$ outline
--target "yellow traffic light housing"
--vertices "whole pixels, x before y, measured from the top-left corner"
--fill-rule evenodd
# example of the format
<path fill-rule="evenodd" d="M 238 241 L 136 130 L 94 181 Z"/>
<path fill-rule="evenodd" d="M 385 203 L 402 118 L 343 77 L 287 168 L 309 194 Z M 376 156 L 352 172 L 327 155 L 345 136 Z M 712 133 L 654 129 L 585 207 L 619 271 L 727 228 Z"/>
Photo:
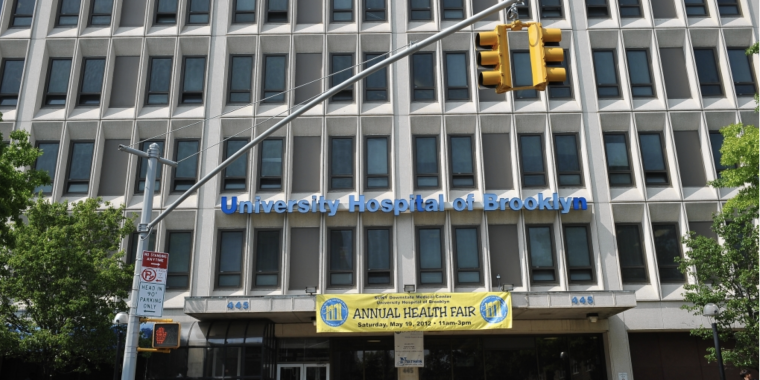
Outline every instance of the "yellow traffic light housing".
<path fill-rule="evenodd" d="M 490 48 L 490 51 L 478 51 L 477 56 L 477 65 L 487 67 L 493 67 L 493 70 L 487 71 L 482 71 L 478 73 L 478 82 L 480 86 L 495 88 L 498 94 L 508 92 L 512 87 L 511 69 L 509 57 L 509 52 L 507 40 L 507 29 L 508 25 L 500 24 L 493 31 L 477 33 L 475 44 L 479 47 Z"/>
<path fill-rule="evenodd" d="M 534 88 L 543 91 L 549 82 L 564 82 L 566 78 L 566 72 L 564 68 L 558 67 L 547 67 L 546 62 L 562 62 L 564 59 L 564 53 L 562 48 L 558 47 L 544 47 L 545 42 L 561 42 L 561 29 L 551 28 L 543 29 L 540 23 L 535 23 L 528 26 L 528 33 L 530 54 Z"/>

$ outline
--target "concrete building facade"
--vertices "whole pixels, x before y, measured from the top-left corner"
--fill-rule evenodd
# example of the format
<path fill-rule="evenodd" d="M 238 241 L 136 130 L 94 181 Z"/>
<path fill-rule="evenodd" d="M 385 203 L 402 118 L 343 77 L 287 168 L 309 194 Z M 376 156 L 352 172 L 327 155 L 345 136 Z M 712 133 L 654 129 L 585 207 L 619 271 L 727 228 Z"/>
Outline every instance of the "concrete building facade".
<path fill-rule="evenodd" d="M 514 328 L 496 332 L 425 333 L 428 365 L 414 376 L 421 379 L 483 378 L 584 379 L 717 378 L 717 369 L 700 359 L 709 344 L 688 337 L 688 330 L 709 322 L 680 309 L 684 284 L 699 280 L 679 273 L 673 259 L 688 253 L 679 238 L 689 230 L 711 237 L 710 219 L 735 192 L 707 187 L 723 168 L 719 163 L 720 127 L 737 122 L 759 125 L 753 96 L 757 91 L 758 57 L 746 57 L 742 51 L 758 40 L 758 0 L 526 0 L 519 19 L 561 29 L 568 79 L 541 92 L 521 91 L 500 95 L 478 86 L 474 34 L 507 22 L 503 12 L 451 36 L 345 90 L 277 132 L 181 204 L 155 229 L 150 245 L 171 255 L 164 316 L 183 322 L 183 349 L 149 364 L 148 378 L 394 379 L 392 334 L 317 334 L 313 322 L 316 299 L 304 289 L 316 286 L 316 293 L 403 293 L 409 284 L 417 292 L 481 292 L 512 289 Z M 138 215 L 142 207 L 145 163 L 116 149 L 120 143 L 142 149 L 157 141 L 165 157 L 182 162 L 177 169 L 162 166 L 153 205 L 158 212 L 227 157 L 289 112 L 386 52 L 397 51 L 491 5 L 496 0 L 6 0 L 0 14 L 2 136 L 15 129 L 27 130 L 44 153 L 36 167 L 49 171 L 54 184 L 40 190 L 55 201 L 101 197 Z M 523 85 L 530 66 L 526 31 L 508 33 L 515 85 Z M 585 205 L 562 208 L 559 199 L 585 199 Z M 383 199 L 399 201 L 398 212 L 381 210 Z M 129 257 L 134 257 L 135 235 L 123 243 Z M 351 204 L 364 196 L 364 213 Z"/>

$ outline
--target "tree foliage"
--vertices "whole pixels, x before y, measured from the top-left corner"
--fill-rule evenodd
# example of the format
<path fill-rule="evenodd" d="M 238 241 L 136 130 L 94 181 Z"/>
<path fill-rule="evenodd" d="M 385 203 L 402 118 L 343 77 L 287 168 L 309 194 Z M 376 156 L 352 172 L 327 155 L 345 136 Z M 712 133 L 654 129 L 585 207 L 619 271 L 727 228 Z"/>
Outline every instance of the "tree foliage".
<path fill-rule="evenodd" d="M 28 362 L 39 363 L 48 375 L 56 371 L 83 371 L 113 360 L 115 337 L 111 322 L 116 311 L 126 309 L 125 301 L 132 279 L 132 269 L 121 261 L 124 252 L 119 251 L 119 242 L 133 230 L 132 220 L 125 218 L 124 207 L 114 208 L 98 199 L 90 199 L 77 203 L 52 203 L 39 199 L 25 214 L 27 223 L 12 223 L 8 233 L 16 243 L 12 250 L 8 247 L 0 247 L 0 323 L 8 328 L 4 334 L 5 340 L 0 347 L 0 355 L 17 356 Z"/>
<path fill-rule="evenodd" d="M 727 126 L 720 130 L 724 137 L 723 145 L 721 149 L 721 164 L 730 168 L 721 172 L 720 178 L 710 183 L 711 186 L 719 188 L 740 188 L 739 193 L 728 201 L 724 208 L 726 212 L 732 212 L 744 209 L 752 205 L 758 205 L 758 170 L 760 169 L 758 153 L 760 149 L 758 127 L 739 123 Z"/>
<path fill-rule="evenodd" d="M 0 185 L 0 220 L 5 221 L 9 220 L 18 224 L 21 220 L 21 214 L 27 207 L 31 206 L 34 189 L 38 186 L 50 183 L 50 180 L 46 172 L 34 170 L 23 170 L 19 168 L 30 168 L 41 154 L 40 150 L 33 147 L 28 140 L 28 132 L 18 130 L 10 133 L 10 144 L 5 144 L 0 133 Z M 10 224 L 3 222 L 0 226 L 0 244 L 5 246 L 12 245 L 9 235 Z"/>

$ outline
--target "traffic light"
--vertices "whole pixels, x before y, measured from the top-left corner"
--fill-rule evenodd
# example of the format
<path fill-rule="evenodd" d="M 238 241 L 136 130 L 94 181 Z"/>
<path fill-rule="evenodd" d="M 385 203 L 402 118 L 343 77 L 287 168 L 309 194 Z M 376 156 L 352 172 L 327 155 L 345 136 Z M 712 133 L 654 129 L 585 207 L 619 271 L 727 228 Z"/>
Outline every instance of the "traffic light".
<path fill-rule="evenodd" d="M 493 70 L 487 71 L 482 71 L 478 73 L 478 82 L 480 86 L 495 88 L 497 93 L 499 94 L 509 91 L 512 87 L 511 71 L 507 38 L 507 29 L 508 25 L 500 24 L 493 31 L 477 33 L 475 42 L 478 47 L 490 48 L 490 51 L 478 51 L 477 58 L 477 62 L 479 66 L 488 67 L 493 67 Z"/>
<path fill-rule="evenodd" d="M 179 323 L 155 323 L 154 325 L 152 339 L 152 347 L 154 348 L 175 349 L 180 347 L 180 333 L 181 329 Z"/>
<path fill-rule="evenodd" d="M 561 42 L 561 29 L 553 28 L 542 29 L 540 22 L 528 26 L 528 33 L 531 64 L 533 79 L 533 87 L 538 90 L 544 91 L 548 82 L 564 82 L 566 78 L 566 72 L 564 68 L 558 67 L 547 67 L 546 62 L 562 62 L 564 59 L 564 53 L 562 48 L 558 47 L 544 47 L 545 42 Z"/>

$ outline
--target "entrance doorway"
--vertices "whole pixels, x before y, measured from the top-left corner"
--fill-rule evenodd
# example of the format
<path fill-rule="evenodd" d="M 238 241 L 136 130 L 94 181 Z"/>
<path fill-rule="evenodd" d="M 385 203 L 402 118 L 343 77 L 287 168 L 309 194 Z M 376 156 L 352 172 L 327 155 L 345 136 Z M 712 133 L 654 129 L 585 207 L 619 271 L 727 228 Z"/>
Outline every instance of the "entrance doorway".
<path fill-rule="evenodd" d="M 329 380 L 329 364 L 279 364 L 277 367 L 277 380 Z"/>

